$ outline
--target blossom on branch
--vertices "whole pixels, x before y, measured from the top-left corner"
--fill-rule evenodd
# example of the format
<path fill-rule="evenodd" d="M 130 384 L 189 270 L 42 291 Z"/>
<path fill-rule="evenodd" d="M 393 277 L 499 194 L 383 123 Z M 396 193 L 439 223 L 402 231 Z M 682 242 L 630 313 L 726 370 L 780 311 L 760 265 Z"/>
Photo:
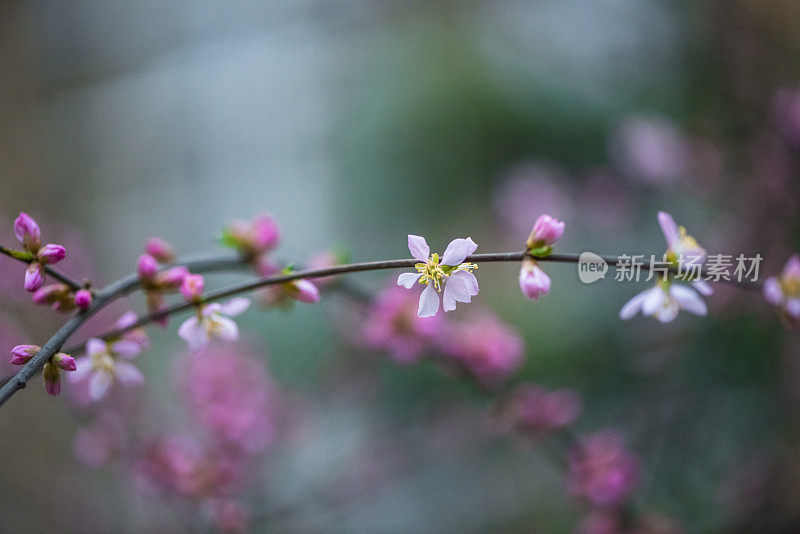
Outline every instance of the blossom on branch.
<path fill-rule="evenodd" d="M 796 327 L 800 324 L 800 255 L 794 254 L 788 260 L 779 276 L 769 277 L 765 282 L 763 288 L 763 293 L 766 300 L 772 304 L 781 307 L 785 318 L 789 324 Z"/>
<path fill-rule="evenodd" d="M 214 338 L 230 341 L 238 339 L 239 335 L 238 326 L 231 318 L 244 313 L 251 303 L 247 298 L 238 297 L 224 303 L 213 303 L 199 306 L 196 315 L 186 320 L 178 329 L 178 335 L 187 342 L 192 350 L 197 350 L 207 345 L 210 340 Z"/>
<path fill-rule="evenodd" d="M 421 262 L 416 264 L 417 273 L 403 273 L 398 277 L 397 284 L 410 290 L 416 283 L 427 286 L 420 296 L 418 312 L 419 317 L 435 316 L 439 309 L 439 294 L 444 288 L 443 305 L 445 312 L 454 310 L 457 302 L 470 303 L 471 297 L 478 294 L 479 289 L 477 280 L 471 271 L 477 268 L 476 264 L 463 262 L 467 257 L 474 253 L 478 246 L 470 237 L 454 239 L 447 247 L 441 259 L 437 253 L 430 254 L 430 249 L 424 237 L 408 234 L 408 247 L 413 257 Z"/>
<path fill-rule="evenodd" d="M 36 291 L 44 285 L 46 271 L 45 266 L 49 264 L 54 264 L 64 259 L 66 255 L 65 246 L 54 244 L 41 245 L 41 231 L 35 220 L 22 211 L 14 222 L 14 230 L 15 236 L 27 253 L 27 257 L 32 261 L 26 271 L 24 286 L 27 291 L 32 292 Z"/>

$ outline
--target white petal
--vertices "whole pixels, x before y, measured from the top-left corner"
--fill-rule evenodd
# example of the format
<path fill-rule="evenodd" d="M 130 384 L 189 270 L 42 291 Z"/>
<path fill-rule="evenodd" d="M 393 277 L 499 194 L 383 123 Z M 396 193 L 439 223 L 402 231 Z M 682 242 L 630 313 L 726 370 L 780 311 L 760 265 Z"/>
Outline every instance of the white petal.
<path fill-rule="evenodd" d="M 763 293 L 766 300 L 775 305 L 780 305 L 783 299 L 783 293 L 778 280 L 774 277 L 770 277 L 765 282 L 763 288 Z"/>
<path fill-rule="evenodd" d="M 692 287 L 696 290 L 701 294 L 707 296 L 712 295 L 714 291 L 712 286 L 707 282 L 703 280 L 696 280 L 691 283 Z"/>
<path fill-rule="evenodd" d="M 92 365 L 91 358 L 85 357 L 87 358 L 82 358 L 76 359 L 76 370 L 67 374 L 67 377 L 70 382 L 77 382 L 87 377 L 91 373 L 92 369 Z"/>
<path fill-rule="evenodd" d="M 786 302 L 785 310 L 787 314 L 795 319 L 800 319 L 800 299 L 796 298 L 790 299 Z"/>
<path fill-rule="evenodd" d="M 89 338 L 86 343 L 86 351 L 89 356 L 91 356 L 107 351 L 108 347 L 106 342 L 100 339 L 96 338 Z"/>
<path fill-rule="evenodd" d="M 91 379 L 89 385 L 89 395 L 93 400 L 97 401 L 104 397 L 111 385 L 113 380 L 110 374 L 101 371 L 94 374 Z"/>
<path fill-rule="evenodd" d="M 407 289 L 411 289 L 417 282 L 422 275 L 419 273 L 403 273 L 398 276 L 397 285 L 403 286 Z"/>
<path fill-rule="evenodd" d="M 408 247 L 413 257 L 421 262 L 427 262 L 430 255 L 430 249 L 424 237 L 410 234 L 408 236 Z"/>
<path fill-rule="evenodd" d="M 477 295 L 479 291 L 479 287 L 477 279 L 473 273 L 466 271 L 461 270 L 453 273 L 450 278 L 458 278 L 462 279 L 465 283 L 470 295 L 472 296 Z"/>
<path fill-rule="evenodd" d="M 222 316 L 219 316 L 211 319 L 214 323 L 214 331 L 215 335 L 224 340 L 231 341 L 238 339 L 239 333 L 237 324 L 230 318 Z"/>
<path fill-rule="evenodd" d="M 655 316 L 660 322 L 664 323 L 668 323 L 672 321 L 676 318 L 678 314 L 679 308 L 676 302 L 670 300 L 665 302 L 665 305 L 656 312 Z"/>
<path fill-rule="evenodd" d="M 196 350 L 204 346 L 208 340 L 208 336 L 205 329 L 198 321 L 197 317 L 191 317 L 184 322 L 178 329 L 178 335 L 187 342 L 192 350 Z"/>
<path fill-rule="evenodd" d="M 240 315 L 248 309 L 250 305 L 250 300 L 242 297 L 236 297 L 222 304 L 220 308 L 221 313 L 233 317 Z"/>
<path fill-rule="evenodd" d="M 115 325 L 116 328 L 121 329 L 126 328 L 132 325 L 136 322 L 137 318 L 136 313 L 132 311 L 128 311 L 121 315 L 117 321 Z"/>
<path fill-rule="evenodd" d="M 132 358 L 138 355 L 141 351 L 141 346 L 139 343 L 129 340 L 122 340 L 114 342 L 111 346 L 111 351 L 125 358 Z"/>
<path fill-rule="evenodd" d="M 439 298 L 435 288 L 434 288 L 433 284 L 429 284 L 422 293 L 419 302 L 418 317 L 429 317 L 437 314 L 439 306 Z"/>
<path fill-rule="evenodd" d="M 646 290 L 639 293 L 626 302 L 621 309 L 619 313 L 620 319 L 627 320 L 631 318 L 639 312 L 642 306 L 644 300 L 650 290 Z"/>
<path fill-rule="evenodd" d="M 471 300 L 471 296 L 465 281 L 460 278 L 449 277 L 445 282 L 443 301 L 445 311 L 450 311 L 456 308 L 455 301 L 469 303 Z"/>
<path fill-rule="evenodd" d="M 222 310 L 222 306 L 219 302 L 215 302 L 210 304 L 205 305 L 202 310 L 202 315 L 207 317 L 216 314 L 220 313 Z"/>
<path fill-rule="evenodd" d="M 705 303 L 698 293 L 688 287 L 676 284 L 673 284 L 670 289 L 670 295 L 679 305 L 683 309 L 691 313 L 698 315 L 706 315 L 707 311 L 707 308 Z"/>
<path fill-rule="evenodd" d="M 449 243 L 443 255 L 441 262 L 444 265 L 457 266 L 463 262 L 465 258 L 474 253 L 478 246 L 470 237 L 464 239 L 462 238 L 455 239 Z"/>
<path fill-rule="evenodd" d="M 647 290 L 642 303 L 642 313 L 648 316 L 652 316 L 655 314 L 664 306 L 667 296 L 661 287 L 657 286 Z"/>
<path fill-rule="evenodd" d="M 671 215 L 665 212 L 660 211 L 658 214 L 658 220 L 662 231 L 665 237 L 668 247 L 671 248 L 675 242 L 679 239 L 680 235 L 677 225 Z"/>
<path fill-rule="evenodd" d="M 115 363 L 114 369 L 115 375 L 119 382 L 126 385 L 132 385 L 144 383 L 144 376 L 138 368 L 129 362 L 119 361 Z"/>

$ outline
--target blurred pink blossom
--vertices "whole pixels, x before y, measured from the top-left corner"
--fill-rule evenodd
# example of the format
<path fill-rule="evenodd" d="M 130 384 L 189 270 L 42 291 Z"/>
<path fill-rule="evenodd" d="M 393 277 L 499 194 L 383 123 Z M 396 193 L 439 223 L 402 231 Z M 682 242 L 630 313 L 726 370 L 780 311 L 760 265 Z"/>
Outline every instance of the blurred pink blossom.
<path fill-rule="evenodd" d="M 612 158 L 621 172 L 631 179 L 654 185 L 661 185 L 673 183 L 684 176 L 689 160 L 689 143 L 676 124 L 664 117 L 632 117 L 623 122 L 613 134 L 610 149 Z"/>
<path fill-rule="evenodd" d="M 567 487 L 570 494 L 586 498 L 594 505 L 600 507 L 615 507 L 624 503 L 630 496 L 638 484 L 639 476 L 639 460 L 624 447 L 622 436 L 612 431 L 601 431 L 580 440 L 579 444 L 570 453 Z"/>
<path fill-rule="evenodd" d="M 509 407 L 511 417 L 516 428 L 535 436 L 540 436 L 549 432 L 568 426 L 576 421 L 581 411 L 581 398 L 575 391 L 567 389 L 548 391 L 541 387 L 527 383 L 519 386 L 512 392 Z"/>

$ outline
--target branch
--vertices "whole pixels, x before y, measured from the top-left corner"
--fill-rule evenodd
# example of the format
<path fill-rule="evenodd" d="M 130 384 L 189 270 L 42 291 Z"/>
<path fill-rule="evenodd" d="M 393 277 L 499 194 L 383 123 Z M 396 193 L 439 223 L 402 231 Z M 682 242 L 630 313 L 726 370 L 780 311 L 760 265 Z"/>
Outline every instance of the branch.
<path fill-rule="evenodd" d="M 24 388 L 27 382 L 63 344 L 66 340 L 81 324 L 107 304 L 141 286 L 138 276 L 134 274 L 115 282 L 99 292 L 93 306 L 71 318 L 11 380 L 0 388 L 0 406 L 18 390 Z M 356 272 L 414 267 L 420 261 L 415 259 L 401 259 L 356 263 L 299 271 L 288 274 L 265 278 L 230 287 L 207 295 L 200 303 L 208 303 L 264 287 L 306 278 L 315 278 Z M 209 272 L 242 266 L 247 259 L 243 256 L 222 258 L 213 257 L 178 263 L 198 272 Z M 184 303 L 141 317 L 127 328 L 113 330 L 100 337 L 112 338 L 173 314 L 195 308 L 197 303 Z M 464 260 L 475 263 L 492 262 L 520 262 L 528 255 L 528 251 L 504 253 L 474 254 Z M 575 254 L 552 254 L 536 261 L 578 263 L 580 255 Z M 758 290 L 760 285 L 751 281 L 719 280 L 747 289 Z M 609 265 L 617 265 L 620 261 L 615 257 L 603 257 Z M 649 266 L 643 263 L 642 268 L 648 270 Z M 674 275 L 678 270 L 669 269 Z M 701 275 L 706 272 L 701 268 Z"/>
<path fill-rule="evenodd" d="M 69 286 L 74 291 L 84 288 L 84 285 L 59 272 L 47 265 L 44 265 L 45 272 L 53 278 Z M 23 253 L 0 245 L 0 253 L 26 264 L 30 264 L 34 259 L 27 253 Z"/>

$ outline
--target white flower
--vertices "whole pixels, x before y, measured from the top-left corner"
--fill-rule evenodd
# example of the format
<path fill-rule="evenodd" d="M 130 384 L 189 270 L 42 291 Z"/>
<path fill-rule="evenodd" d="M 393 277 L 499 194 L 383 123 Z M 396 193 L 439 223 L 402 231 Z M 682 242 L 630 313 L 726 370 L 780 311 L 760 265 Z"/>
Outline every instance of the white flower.
<path fill-rule="evenodd" d="M 438 254 L 430 254 L 430 249 L 424 237 L 408 234 L 408 247 L 413 257 L 421 262 L 415 265 L 418 273 L 404 273 L 399 276 L 397 284 L 410 290 L 417 282 L 427 286 L 420 296 L 418 317 L 429 317 L 437 314 L 439 307 L 438 292 L 444 288 L 443 307 L 446 312 L 456 309 L 456 302 L 470 303 L 472 296 L 477 295 L 479 290 L 477 278 L 470 272 L 478 266 L 470 263 L 462 263 L 467 257 L 474 253 L 478 246 L 470 237 L 455 239 L 448 245 L 440 261 Z"/>
<path fill-rule="evenodd" d="M 707 308 L 705 303 L 697 292 L 690 288 L 676 283 L 660 283 L 636 295 L 625 304 L 620 311 L 620 319 L 628 320 L 641 311 L 643 315 L 655 317 L 663 323 L 671 322 L 677 315 L 679 310 L 683 309 L 691 313 L 702 316 L 707 313 Z"/>
<path fill-rule="evenodd" d="M 226 340 L 236 340 L 239 336 L 237 324 L 229 317 L 235 317 L 246 311 L 250 304 L 249 299 L 238 297 L 223 304 L 217 303 L 208 304 L 200 308 L 197 315 L 185 321 L 178 329 L 178 335 L 187 342 L 192 350 L 197 350 L 204 346 L 214 337 Z"/>
<path fill-rule="evenodd" d="M 70 381 L 75 382 L 89 378 L 89 397 L 96 402 L 104 397 L 113 383 L 117 381 L 124 385 L 137 385 L 144 382 L 144 377 L 138 368 L 125 360 L 135 358 L 141 351 L 142 347 L 140 343 L 127 339 L 122 339 L 111 343 L 95 338 L 90 338 L 86 345 L 87 357 L 76 360 L 77 369 L 68 376 Z"/>

